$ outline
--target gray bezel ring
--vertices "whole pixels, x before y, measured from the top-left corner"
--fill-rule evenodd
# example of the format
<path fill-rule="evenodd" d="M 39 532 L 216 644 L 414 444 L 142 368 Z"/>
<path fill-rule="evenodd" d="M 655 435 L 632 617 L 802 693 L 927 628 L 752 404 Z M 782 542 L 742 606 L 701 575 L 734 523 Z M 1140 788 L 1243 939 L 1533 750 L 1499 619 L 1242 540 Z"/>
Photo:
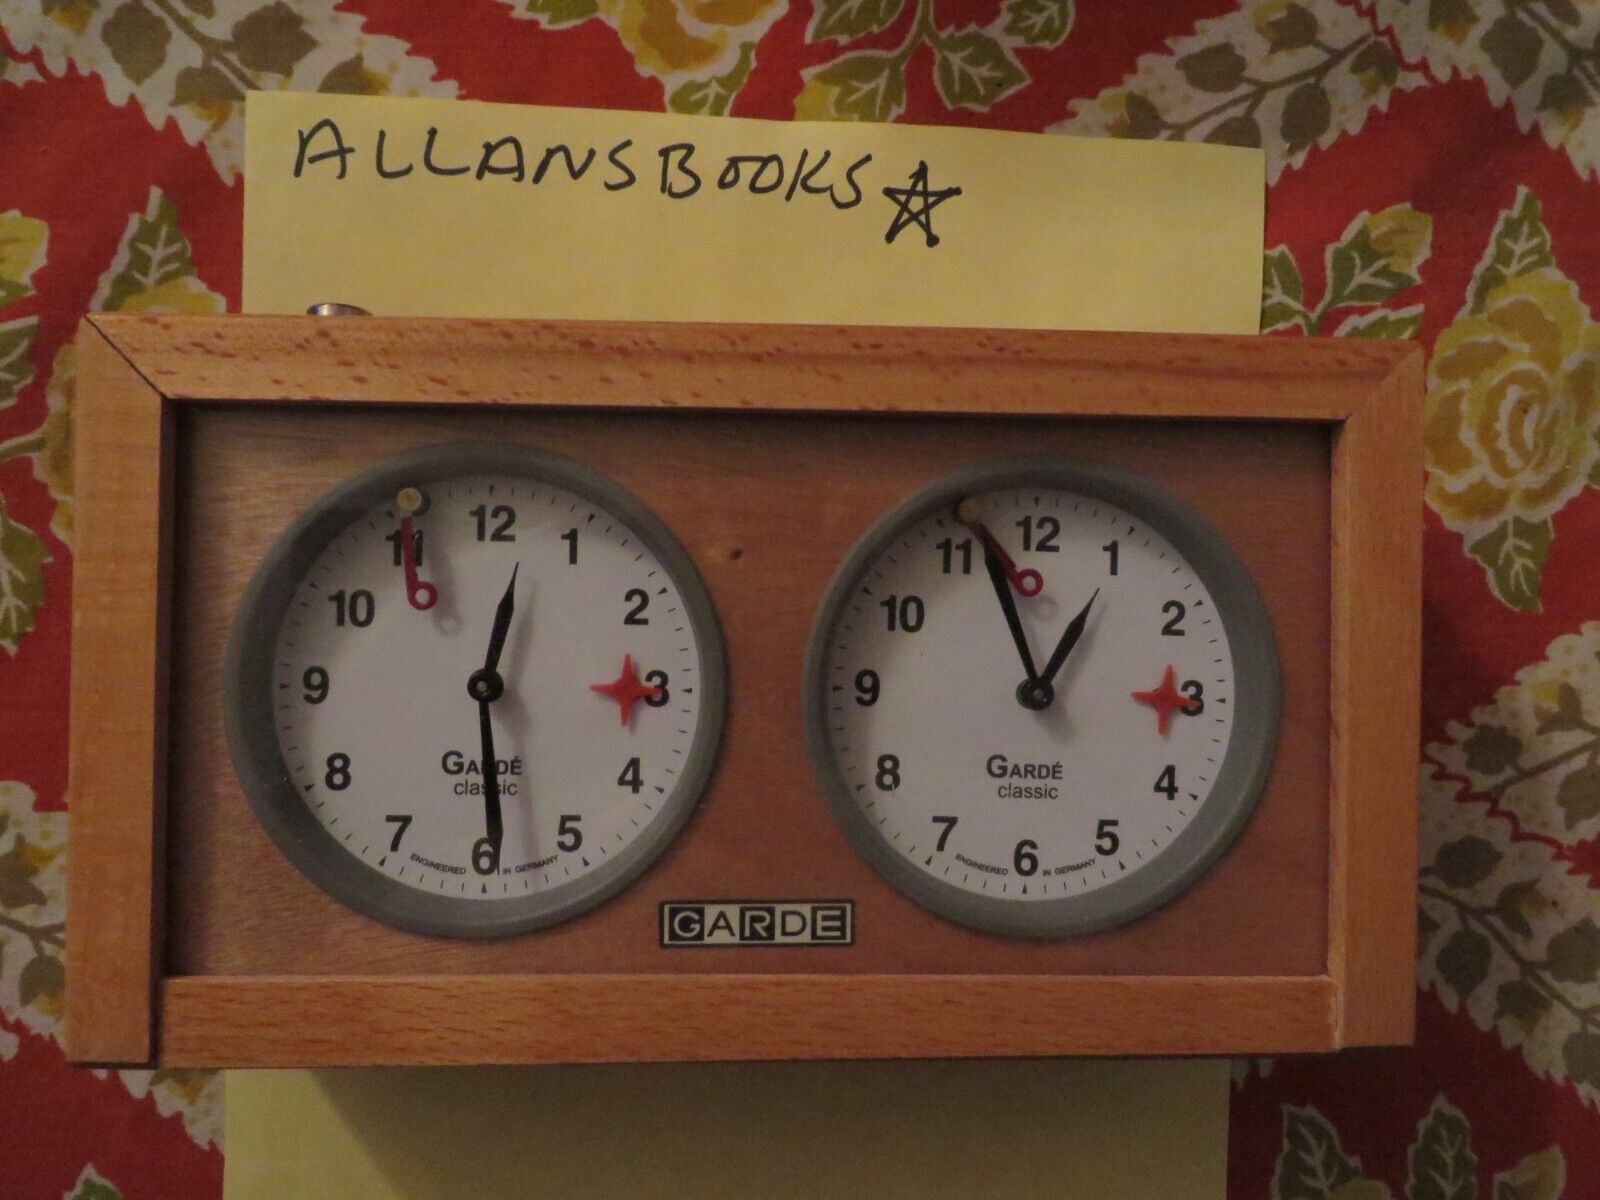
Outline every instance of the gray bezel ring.
<path fill-rule="evenodd" d="M 522 933 L 554 925 L 592 909 L 633 882 L 663 853 L 689 818 L 711 775 L 724 724 L 727 676 L 721 632 L 713 604 L 693 561 L 669 529 L 639 500 L 609 478 L 569 459 L 528 447 L 495 442 L 455 442 L 418 448 L 385 460 L 341 482 L 318 498 L 278 536 L 253 574 L 237 608 L 225 647 L 223 716 L 229 749 L 242 790 L 258 821 L 285 856 L 315 884 L 348 907 L 389 925 L 429 935 L 486 938 Z M 559 487 L 591 502 L 620 519 L 643 541 L 680 588 L 700 655 L 702 713 L 676 787 L 664 798 L 655 820 L 619 853 L 586 875 L 538 895 L 484 900 L 430 894 L 393 879 L 351 854 L 321 825 L 292 782 L 280 747 L 272 710 L 272 672 L 279 628 L 301 577 L 338 534 L 402 487 L 476 474 L 512 476 Z"/>
<path fill-rule="evenodd" d="M 1127 923 L 1171 901 L 1195 883 L 1227 850 L 1248 822 L 1269 774 L 1276 748 L 1281 702 L 1281 671 L 1271 619 L 1245 567 L 1219 533 L 1194 509 L 1147 479 L 1104 464 L 1061 458 L 1022 458 L 976 464 L 940 478 L 901 502 L 873 523 L 841 564 L 826 592 L 812 627 L 803 674 L 804 735 L 814 774 L 834 818 L 856 851 L 895 889 L 937 915 L 985 932 L 1027 938 L 1056 938 L 1091 933 Z M 1031 901 L 974 894 L 927 873 L 888 846 L 855 800 L 828 742 L 826 660 L 832 631 L 868 567 L 908 526 L 973 494 L 1014 487 L 1057 488 L 1107 501 L 1146 522 L 1182 554 L 1210 592 L 1228 637 L 1233 659 L 1236 706 L 1232 736 L 1212 789 L 1192 821 L 1159 856 L 1130 875 L 1080 896 Z"/>

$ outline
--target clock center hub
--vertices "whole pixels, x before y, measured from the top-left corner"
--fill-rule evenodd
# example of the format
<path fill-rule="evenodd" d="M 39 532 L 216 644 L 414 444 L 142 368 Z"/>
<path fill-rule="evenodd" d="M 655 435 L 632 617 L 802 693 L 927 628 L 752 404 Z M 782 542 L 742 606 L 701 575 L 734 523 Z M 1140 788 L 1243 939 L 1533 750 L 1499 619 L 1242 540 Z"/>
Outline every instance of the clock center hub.
<path fill-rule="evenodd" d="M 1017 686 L 1016 694 L 1017 700 L 1024 708 L 1034 711 L 1042 711 L 1048 708 L 1053 702 L 1055 694 L 1052 683 L 1041 680 L 1025 680 Z"/>
<path fill-rule="evenodd" d="M 505 688 L 504 680 L 496 670 L 480 669 L 473 672 L 467 683 L 467 691 L 473 700 L 483 703 L 496 701 L 503 695 Z"/>

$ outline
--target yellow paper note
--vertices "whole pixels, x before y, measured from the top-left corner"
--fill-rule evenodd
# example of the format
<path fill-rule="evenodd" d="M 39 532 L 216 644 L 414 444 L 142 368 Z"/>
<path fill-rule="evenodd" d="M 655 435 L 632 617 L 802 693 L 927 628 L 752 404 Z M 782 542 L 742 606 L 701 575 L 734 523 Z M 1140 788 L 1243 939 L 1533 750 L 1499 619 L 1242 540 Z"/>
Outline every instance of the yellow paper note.
<path fill-rule="evenodd" d="M 1259 309 L 1264 190 L 1260 151 L 1178 143 L 1077 139 L 959 129 L 837 123 L 793 123 L 449 101 L 256 92 L 247 101 L 245 260 L 244 307 L 251 312 L 299 312 L 317 301 L 338 300 L 390 315 L 456 315 L 1255 332 Z"/>
<path fill-rule="evenodd" d="M 984 1062 L 748 1064 L 231 1073 L 226 1084 L 226 1200 L 360 1197 L 364 1200 L 460 1200 L 465 1197 L 579 1200 L 934 1200 L 983 1196 L 1092 1197 L 1097 1200 L 1217 1200 L 1224 1191 L 1226 1129 L 1225 1070 L 1219 1063 L 1191 1062 Z"/>
<path fill-rule="evenodd" d="M 919 127 L 798 124 L 451 102 L 254 93 L 247 100 L 245 310 L 288 313 L 331 299 L 389 314 L 900 324 L 1250 333 L 1258 327 L 1264 166 L 1259 152 L 1200 146 L 1083 140 Z M 1224 1192 L 1227 1070 L 1223 1062 L 1057 1061 L 781 1064 L 331 1072 L 232 1072 L 227 1082 L 227 1200 L 360 1196 L 377 1200 L 471 1196 L 816 1200 L 1023 1194 L 1213 1200 Z"/>

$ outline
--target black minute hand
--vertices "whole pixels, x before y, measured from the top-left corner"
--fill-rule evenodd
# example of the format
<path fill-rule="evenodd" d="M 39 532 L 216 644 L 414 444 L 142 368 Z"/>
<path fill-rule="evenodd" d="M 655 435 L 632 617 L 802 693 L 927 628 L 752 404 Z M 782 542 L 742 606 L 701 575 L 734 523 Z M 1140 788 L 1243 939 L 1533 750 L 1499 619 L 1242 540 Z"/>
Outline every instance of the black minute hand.
<path fill-rule="evenodd" d="M 497 859 L 503 837 L 503 830 L 497 762 L 494 751 L 490 705 L 490 701 L 480 701 L 479 705 L 482 758 L 483 784 L 485 804 L 486 838 L 491 844 Z"/>
<path fill-rule="evenodd" d="M 1092 607 L 1098 595 L 1097 588 L 1090 599 L 1068 624 L 1062 636 L 1039 678 L 1043 682 L 1052 684 L 1068 656 L 1082 636 Z"/>
<path fill-rule="evenodd" d="M 474 850 L 474 865 L 485 875 L 497 868 L 503 833 L 503 824 L 497 762 L 494 751 L 491 706 L 504 692 L 504 682 L 497 669 L 515 607 L 515 586 L 519 565 L 514 567 L 510 581 L 496 608 L 484 667 L 472 673 L 468 681 L 468 694 L 477 701 L 479 710 L 486 834 L 479 846 L 488 845 L 481 865 L 478 849 Z"/>
<path fill-rule="evenodd" d="M 1003 612 L 1010 632 L 1026 674 L 1026 682 L 1031 683 L 1038 678 L 1026 636 L 1021 624 L 1013 594 L 1003 566 L 986 540 L 982 539 L 983 555 L 986 569 Z"/>

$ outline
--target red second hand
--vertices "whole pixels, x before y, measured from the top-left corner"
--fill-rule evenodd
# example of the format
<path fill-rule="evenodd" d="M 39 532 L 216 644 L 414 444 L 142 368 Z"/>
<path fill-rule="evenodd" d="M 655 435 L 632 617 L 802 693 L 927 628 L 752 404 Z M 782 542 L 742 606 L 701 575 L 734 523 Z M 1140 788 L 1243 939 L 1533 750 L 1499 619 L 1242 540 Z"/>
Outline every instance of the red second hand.
<path fill-rule="evenodd" d="M 1024 598 L 1033 598 L 1043 591 L 1043 578 L 1040 572 L 1031 568 L 1019 568 L 982 521 L 964 522 L 998 558 L 1015 591 Z"/>
<path fill-rule="evenodd" d="M 427 610 L 434 606 L 438 599 L 438 590 L 433 584 L 419 579 L 417 571 L 416 552 L 416 536 L 411 516 L 406 514 L 400 521 L 402 560 L 404 569 L 407 598 L 412 607 L 418 610 Z"/>

